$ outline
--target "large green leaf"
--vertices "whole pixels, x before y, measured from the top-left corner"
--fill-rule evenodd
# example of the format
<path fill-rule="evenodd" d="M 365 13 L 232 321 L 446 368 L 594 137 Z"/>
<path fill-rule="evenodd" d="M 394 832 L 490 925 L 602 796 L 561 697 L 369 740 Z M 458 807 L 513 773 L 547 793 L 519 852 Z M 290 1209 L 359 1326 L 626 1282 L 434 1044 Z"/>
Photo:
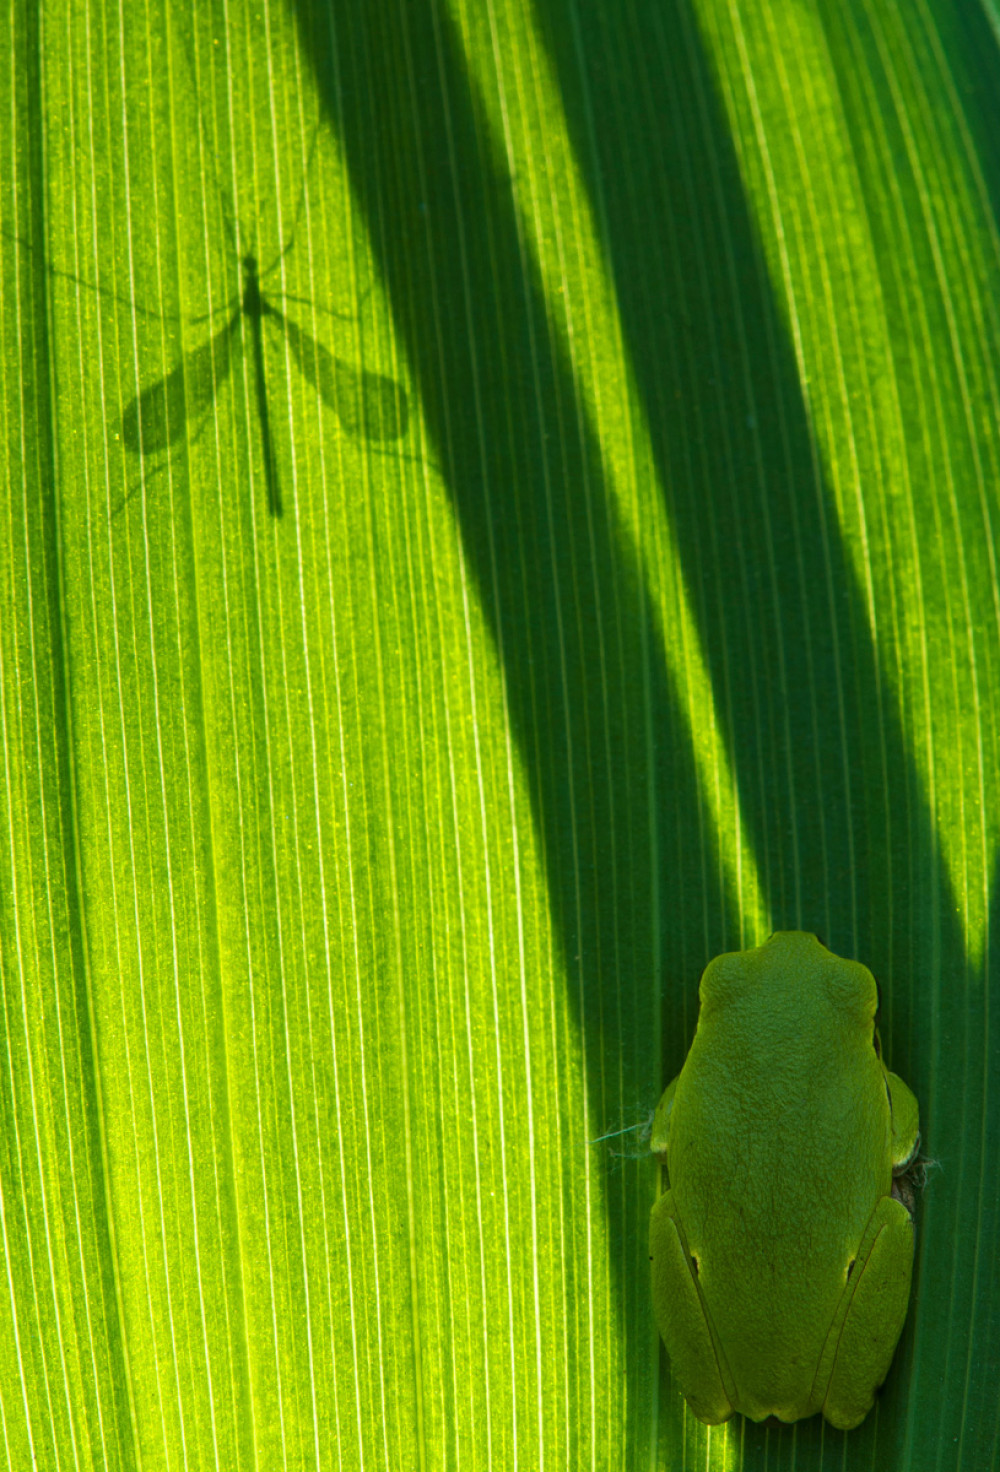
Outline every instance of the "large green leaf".
<path fill-rule="evenodd" d="M 872 1467 L 986 1469 L 1000 1464 L 996 995 L 1000 746 L 1000 432 L 1000 18 L 971 4 L 744 0 L 332 0 L 329 5 L 12 0 L 0 64 L 0 338 L 4 534 L 0 541 L 0 1467 L 104 1469 Z M 914 1303 L 877 1411 L 847 1437 L 825 1425 L 701 1427 L 685 1409 L 652 1326 L 645 1236 L 657 1184 L 641 1128 L 691 1040 L 699 972 L 711 956 L 789 926 L 812 929 L 880 977 L 887 1057 L 918 1093 L 932 1173 L 920 1209 Z"/>

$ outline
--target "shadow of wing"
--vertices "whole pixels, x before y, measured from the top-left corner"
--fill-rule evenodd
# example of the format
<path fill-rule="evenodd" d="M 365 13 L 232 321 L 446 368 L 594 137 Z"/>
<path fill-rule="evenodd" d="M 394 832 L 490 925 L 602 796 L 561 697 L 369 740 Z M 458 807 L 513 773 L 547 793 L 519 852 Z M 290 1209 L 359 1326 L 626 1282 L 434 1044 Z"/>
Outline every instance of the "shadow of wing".
<path fill-rule="evenodd" d="M 186 354 L 168 374 L 141 392 L 125 409 L 122 420 L 122 437 L 127 448 L 135 454 L 148 456 L 176 442 L 185 432 L 189 416 L 195 417 L 209 405 L 230 368 L 232 336 L 241 316 L 237 310 L 223 328 L 204 344 Z"/>
<path fill-rule="evenodd" d="M 403 389 L 394 379 L 354 367 L 335 356 L 283 314 L 272 308 L 270 313 L 281 321 L 293 354 L 302 373 L 337 416 L 344 429 L 354 436 L 377 442 L 400 439 L 406 432 L 408 421 L 408 401 Z"/>

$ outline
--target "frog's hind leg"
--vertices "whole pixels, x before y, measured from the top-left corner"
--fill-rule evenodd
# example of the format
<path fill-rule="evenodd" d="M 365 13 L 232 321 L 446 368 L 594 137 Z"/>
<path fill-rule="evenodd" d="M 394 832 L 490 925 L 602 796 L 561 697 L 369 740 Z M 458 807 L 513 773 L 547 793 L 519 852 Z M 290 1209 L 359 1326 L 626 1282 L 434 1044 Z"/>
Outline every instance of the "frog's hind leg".
<path fill-rule="evenodd" d="M 650 1224 L 650 1253 L 653 1266 L 653 1292 L 654 1312 L 676 1376 L 686 1400 L 699 1419 L 710 1425 L 721 1424 L 734 1414 L 733 1396 L 726 1389 L 719 1357 L 690 1261 L 684 1246 L 674 1212 L 672 1191 L 667 1190 L 652 1208 Z"/>
<path fill-rule="evenodd" d="M 867 1228 L 856 1258 L 849 1267 L 844 1294 L 827 1338 L 814 1385 L 824 1415 L 837 1429 L 851 1429 L 862 1421 L 874 1403 L 875 1392 L 884 1381 L 905 1320 L 909 1298 L 914 1246 L 913 1221 L 905 1206 L 892 1196 L 881 1197 Z"/>

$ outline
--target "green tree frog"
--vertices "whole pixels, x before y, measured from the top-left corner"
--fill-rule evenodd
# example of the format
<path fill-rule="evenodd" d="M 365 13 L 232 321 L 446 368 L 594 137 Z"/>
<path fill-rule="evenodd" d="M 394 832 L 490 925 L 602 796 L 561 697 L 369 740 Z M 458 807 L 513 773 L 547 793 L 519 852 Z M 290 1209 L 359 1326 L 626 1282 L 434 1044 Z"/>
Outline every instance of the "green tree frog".
<path fill-rule="evenodd" d="M 697 1031 L 683 1068 L 660 1099 L 650 1147 L 664 1158 L 669 1186 L 651 1211 L 650 1237 L 655 1315 L 678 1382 L 693 1413 L 706 1424 L 719 1424 L 738 1411 L 756 1422 L 771 1416 L 788 1423 L 821 1411 L 836 1428 L 849 1429 L 862 1422 L 888 1369 L 907 1311 L 914 1245 L 912 1195 L 903 1174 L 914 1168 L 919 1144 L 917 1100 L 901 1079 L 884 1067 L 877 1027 L 878 989 L 864 965 L 835 956 L 811 933 L 777 932 L 760 948 L 718 956 L 702 974 Z"/>

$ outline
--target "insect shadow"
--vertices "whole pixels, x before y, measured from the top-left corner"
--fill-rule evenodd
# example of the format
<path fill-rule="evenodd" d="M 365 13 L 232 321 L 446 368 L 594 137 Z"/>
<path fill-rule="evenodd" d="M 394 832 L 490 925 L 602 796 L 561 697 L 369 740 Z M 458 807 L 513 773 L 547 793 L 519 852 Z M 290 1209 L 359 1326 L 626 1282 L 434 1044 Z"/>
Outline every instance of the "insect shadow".
<path fill-rule="evenodd" d="M 129 450 L 146 460 L 186 436 L 191 419 L 207 421 L 208 412 L 230 369 L 241 324 L 245 322 L 251 348 L 255 405 L 262 445 L 269 510 L 274 517 L 282 516 L 283 506 L 266 380 L 263 324 L 267 319 L 282 333 L 302 374 L 336 416 L 346 433 L 376 444 L 400 440 L 408 428 L 408 402 L 404 390 L 394 379 L 355 366 L 332 353 L 276 305 L 263 291 L 261 281 L 280 264 L 294 243 L 302 205 L 301 199 L 289 241 L 263 272 L 253 252 L 242 255 L 243 292 L 226 305 L 229 315 L 223 327 L 204 343 L 188 351 L 166 376 L 147 387 L 124 409 L 121 437 Z M 312 306 L 308 299 L 286 295 L 281 300 Z"/>
<path fill-rule="evenodd" d="M 218 310 L 190 322 L 208 322 L 224 311 L 229 314 L 222 328 L 203 343 L 187 352 L 166 375 L 144 389 L 125 407 L 121 424 L 122 441 L 130 452 L 145 461 L 187 436 L 190 423 L 195 423 L 191 444 L 208 422 L 209 411 L 230 370 L 244 321 L 251 348 L 254 404 L 261 437 L 269 510 L 276 517 L 282 516 L 283 506 L 266 378 L 263 324 L 266 318 L 283 334 L 301 373 L 336 416 L 346 433 L 377 446 L 400 440 L 407 433 L 409 414 L 407 394 L 395 379 L 356 366 L 334 354 L 284 312 L 262 288 L 262 282 L 292 250 L 304 207 L 307 181 L 319 136 L 317 123 L 307 159 L 300 194 L 288 241 L 263 271 L 253 250 L 241 255 L 242 291 Z M 116 301 L 144 317 L 157 317 L 161 314 L 45 261 L 45 273 Z M 237 231 L 220 186 L 224 223 L 234 251 L 239 254 Z M 0 234 L 34 256 L 36 245 L 0 223 Z M 274 293 L 282 302 L 317 308 L 309 298 Z M 113 513 L 116 517 L 142 484 L 141 479 L 129 489 Z M 317 309 L 330 317 L 351 316 L 323 307 Z"/>

